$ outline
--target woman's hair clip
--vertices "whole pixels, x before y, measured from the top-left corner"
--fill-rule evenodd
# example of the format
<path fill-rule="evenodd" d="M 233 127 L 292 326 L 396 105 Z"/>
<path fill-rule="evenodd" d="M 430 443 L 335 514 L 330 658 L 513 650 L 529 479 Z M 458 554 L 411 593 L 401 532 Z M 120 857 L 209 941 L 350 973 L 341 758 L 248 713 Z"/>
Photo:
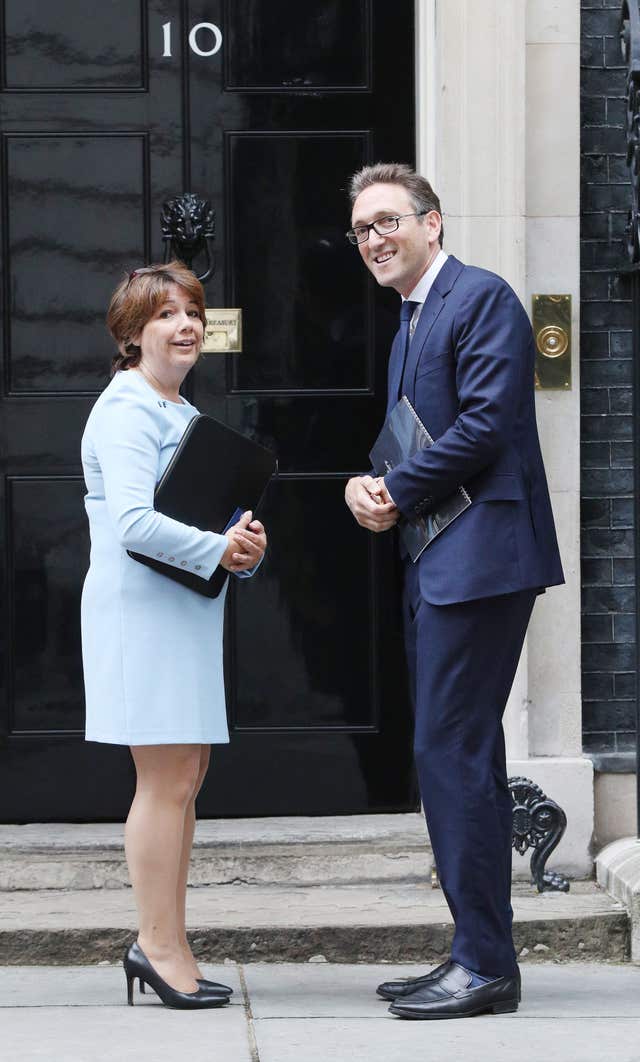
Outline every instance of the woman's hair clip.
<path fill-rule="evenodd" d="M 140 275 L 157 271 L 157 267 L 150 266 L 152 267 L 141 267 L 134 270 L 129 274 L 129 283 L 136 277 Z"/>

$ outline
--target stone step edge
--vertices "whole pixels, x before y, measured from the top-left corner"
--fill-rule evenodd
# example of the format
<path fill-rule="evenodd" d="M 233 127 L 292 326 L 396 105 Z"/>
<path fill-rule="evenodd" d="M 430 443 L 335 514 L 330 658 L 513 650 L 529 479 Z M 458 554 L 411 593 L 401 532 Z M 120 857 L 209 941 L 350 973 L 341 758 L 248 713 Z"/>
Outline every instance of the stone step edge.
<path fill-rule="evenodd" d="M 377 963 L 384 962 L 437 964 L 449 956 L 453 930 L 448 924 L 413 923 L 404 925 L 301 926 L 256 928 L 247 927 L 195 928 L 189 934 L 194 953 L 199 960 L 214 963 L 231 962 L 296 962 Z M 514 942 L 520 961 L 590 961 L 627 962 L 630 954 L 630 921 L 625 911 L 588 916 L 513 922 Z M 0 965 L 90 965 L 102 962 L 118 963 L 136 934 L 127 928 L 75 929 L 19 929 L 0 931 Z"/>
<path fill-rule="evenodd" d="M 248 845 L 258 849 L 268 849 L 274 846 L 290 848 L 302 845 L 319 846 L 365 845 L 399 847 L 419 847 L 428 842 L 424 817 L 416 812 L 405 813 L 329 816 L 311 817 L 307 816 L 227 819 L 198 819 L 193 848 L 233 849 Z M 22 825 L 0 825 L 0 854 L 16 852 L 90 851 L 94 849 L 119 850 L 123 847 L 123 823 L 29 823 Z"/>
<path fill-rule="evenodd" d="M 428 880 L 433 864 L 430 850 L 423 846 L 421 850 L 385 851 L 366 849 L 342 849 L 332 852 L 313 850 L 272 853 L 269 858 L 250 849 L 230 854 L 195 852 L 190 868 L 190 883 L 194 886 L 226 884 L 340 884 L 400 882 L 411 883 Z M 57 852 L 46 857 L 29 855 L 23 858 L 10 857 L 0 861 L 0 893 L 53 889 L 82 890 L 128 888 L 129 878 L 124 852 L 111 856 L 75 853 L 72 857 L 64 857 Z"/>
<path fill-rule="evenodd" d="M 396 840 L 387 839 L 381 840 L 365 839 L 327 841 L 267 842 L 239 841 L 235 844 L 226 840 L 218 843 L 211 841 L 194 842 L 192 853 L 193 858 L 243 858 L 245 853 L 251 853 L 251 858 L 258 859 L 278 858 L 283 859 L 295 859 L 328 854 L 340 857 L 365 854 L 381 854 L 396 858 L 405 854 L 418 854 L 432 851 L 427 837 L 419 841 L 400 838 Z M 3 846 L 0 842 L 0 859 L 66 859 L 71 858 L 101 860 L 125 859 L 124 844 L 117 843 L 86 845 L 11 845 Z"/>
<path fill-rule="evenodd" d="M 303 849 L 313 852 L 322 851 L 340 852 L 359 851 L 418 852 L 430 846 L 427 834 L 422 837 L 407 837 L 399 833 L 398 837 L 358 837 L 329 839 L 325 838 L 316 840 L 312 838 L 287 840 L 288 839 L 258 841 L 253 839 L 246 840 L 240 837 L 237 841 L 207 839 L 193 842 L 193 853 L 220 854 L 224 855 L 250 848 L 259 855 L 289 855 Z M 66 856 L 73 855 L 90 857 L 103 855 L 110 857 L 124 853 L 124 841 L 115 841 L 69 844 L 48 844 L 39 842 L 31 844 L 4 844 L 0 840 L 0 857 L 14 856 Z"/>

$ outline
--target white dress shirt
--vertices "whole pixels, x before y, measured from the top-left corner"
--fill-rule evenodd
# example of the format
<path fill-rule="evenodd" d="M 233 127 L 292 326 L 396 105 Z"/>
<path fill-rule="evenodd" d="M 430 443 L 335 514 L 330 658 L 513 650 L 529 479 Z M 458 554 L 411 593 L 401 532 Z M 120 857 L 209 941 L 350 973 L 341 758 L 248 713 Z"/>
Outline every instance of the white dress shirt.
<path fill-rule="evenodd" d="M 409 295 L 407 300 L 403 299 L 402 301 L 414 301 L 418 303 L 411 318 L 409 334 L 410 340 L 412 339 L 424 304 L 431 288 L 438 274 L 448 259 L 448 256 L 441 248 L 428 269 L 420 279 L 415 287 Z"/>

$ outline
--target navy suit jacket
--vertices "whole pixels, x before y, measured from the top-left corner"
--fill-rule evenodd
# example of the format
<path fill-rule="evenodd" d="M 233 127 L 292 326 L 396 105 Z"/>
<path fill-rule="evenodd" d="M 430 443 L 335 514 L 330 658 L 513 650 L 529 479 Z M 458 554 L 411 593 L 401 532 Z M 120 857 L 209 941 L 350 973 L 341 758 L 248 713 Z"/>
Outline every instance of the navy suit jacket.
<path fill-rule="evenodd" d="M 558 584 L 564 581 L 535 418 L 534 387 L 534 339 L 529 319 L 515 293 L 503 279 L 483 269 L 465 265 L 450 255 L 437 276 L 424 305 L 407 355 L 403 389 L 435 443 L 385 476 L 386 485 L 400 511 L 407 517 L 430 510 L 463 483 L 472 498 L 472 505 L 430 543 L 418 560 L 420 593 L 431 604 L 448 604 Z M 389 409 L 396 403 L 403 368 L 399 334 L 394 341 L 389 366 Z"/>

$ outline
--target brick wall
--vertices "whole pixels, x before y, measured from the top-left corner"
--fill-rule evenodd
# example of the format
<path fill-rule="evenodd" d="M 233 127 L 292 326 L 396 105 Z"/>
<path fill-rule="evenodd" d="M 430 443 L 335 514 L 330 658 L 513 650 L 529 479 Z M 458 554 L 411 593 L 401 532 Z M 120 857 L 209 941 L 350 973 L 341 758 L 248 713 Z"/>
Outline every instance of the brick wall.
<path fill-rule="evenodd" d="M 622 240 L 630 198 L 624 127 L 626 103 L 626 70 L 622 62 L 618 36 L 619 0 L 582 0 L 581 69 L 582 138 L 581 143 L 581 454 L 583 739 L 585 752 L 592 753 L 602 767 L 622 766 L 635 748 L 635 573 L 633 542 L 633 486 L 631 310 L 628 279 L 618 272 L 629 267 Z"/>

